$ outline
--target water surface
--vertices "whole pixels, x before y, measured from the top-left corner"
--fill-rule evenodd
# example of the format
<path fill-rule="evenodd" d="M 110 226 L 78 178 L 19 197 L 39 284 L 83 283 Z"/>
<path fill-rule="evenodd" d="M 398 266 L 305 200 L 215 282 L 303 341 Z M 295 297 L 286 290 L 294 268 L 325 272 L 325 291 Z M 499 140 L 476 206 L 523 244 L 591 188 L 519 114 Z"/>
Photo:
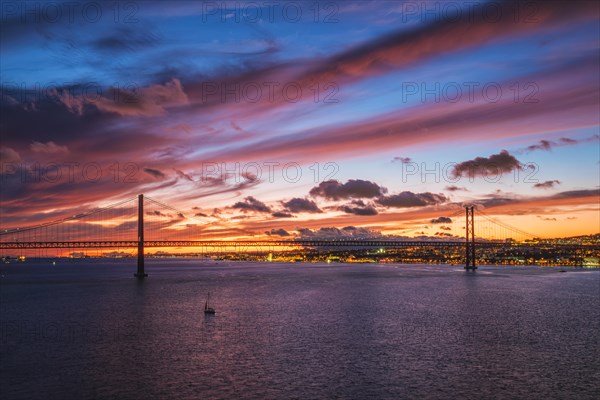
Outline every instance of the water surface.
<path fill-rule="evenodd" d="M 135 267 L 130 261 L 84 260 L 63 260 L 53 267 L 48 260 L 0 266 L 0 317 L 1 321 L 0 398 L 7 399 L 93 398 L 98 399 L 170 398 L 183 399 L 277 399 L 300 398 L 323 399 L 396 399 L 503 398 L 596 399 L 600 389 L 600 271 L 570 269 L 566 274 L 552 268 L 526 267 L 482 267 L 475 273 L 466 274 L 460 267 L 419 265 L 242 263 L 189 260 L 147 260 L 148 279 L 141 283 L 132 277 Z M 201 310 L 209 290 L 217 315 L 205 316 Z"/>

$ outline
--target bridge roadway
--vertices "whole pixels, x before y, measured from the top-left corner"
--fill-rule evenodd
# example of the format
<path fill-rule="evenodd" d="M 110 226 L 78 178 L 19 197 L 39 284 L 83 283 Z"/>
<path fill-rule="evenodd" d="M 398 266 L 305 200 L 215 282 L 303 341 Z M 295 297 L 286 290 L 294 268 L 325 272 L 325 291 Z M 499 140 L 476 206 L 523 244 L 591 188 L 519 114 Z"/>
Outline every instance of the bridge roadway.
<path fill-rule="evenodd" d="M 257 240 L 223 241 L 215 240 L 193 241 L 151 241 L 144 241 L 144 247 L 215 247 L 224 248 L 229 247 L 233 248 L 246 247 L 280 247 L 301 248 L 334 247 L 371 247 L 375 248 L 404 247 L 465 247 L 464 241 L 401 241 L 379 240 Z M 14 241 L 16 242 L 0 242 L 0 249 L 27 249 L 60 248 L 133 248 L 138 246 L 138 241 L 56 241 L 34 242 Z M 476 247 L 500 247 L 521 246 L 554 247 L 579 249 L 584 248 L 600 248 L 600 245 L 562 244 L 553 245 L 545 244 L 493 242 L 481 241 L 476 243 Z"/>

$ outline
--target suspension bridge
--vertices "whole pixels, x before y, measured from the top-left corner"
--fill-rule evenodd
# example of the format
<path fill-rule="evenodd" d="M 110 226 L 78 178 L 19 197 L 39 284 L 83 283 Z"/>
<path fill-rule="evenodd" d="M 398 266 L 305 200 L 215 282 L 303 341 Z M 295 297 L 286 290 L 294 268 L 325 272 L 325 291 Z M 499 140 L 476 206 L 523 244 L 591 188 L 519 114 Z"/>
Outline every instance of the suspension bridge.
<path fill-rule="evenodd" d="M 28 227 L 5 229 L 0 232 L 0 249 L 7 250 L 76 249 L 137 250 L 137 277 L 142 278 L 147 276 L 144 268 L 145 248 L 196 248 L 207 254 L 216 249 L 223 250 L 247 251 L 254 249 L 279 249 L 283 251 L 315 249 L 400 248 L 455 248 L 464 255 L 464 264 L 467 271 L 476 271 L 476 248 L 505 247 L 515 245 L 536 245 L 535 236 L 502 222 L 480 211 L 476 222 L 474 205 L 458 209 L 450 215 L 427 221 L 440 229 L 435 238 L 421 236 L 410 240 L 405 237 L 363 239 L 355 238 L 310 239 L 298 238 L 291 239 L 227 240 L 201 240 L 210 230 L 212 223 L 198 220 L 169 205 L 141 194 L 135 197 L 54 221 Z M 565 244 L 562 247 L 578 247 L 581 245 Z M 476 236 L 476 228 L 480 234 Z"/>

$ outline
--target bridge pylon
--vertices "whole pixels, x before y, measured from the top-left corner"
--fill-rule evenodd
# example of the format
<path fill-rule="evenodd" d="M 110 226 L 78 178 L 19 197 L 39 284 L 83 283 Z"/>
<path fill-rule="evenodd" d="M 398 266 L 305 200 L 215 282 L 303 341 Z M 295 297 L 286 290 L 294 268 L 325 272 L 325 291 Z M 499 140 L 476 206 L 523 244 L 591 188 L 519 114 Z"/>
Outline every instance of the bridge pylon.
<path fill-rule="evenodd" d="M 133 275 L 141 280 L 149 275 L 144 272 L 144 212 L 143 205 L 144 201 L 143 194 L 138 195 L 138 243 L 137 272 Z"/>
<path fill-rule="evenodd" d="M 475 228 L 474 219 L 474 206 L 465 206 L 466 216 L 466 223 L 465 227 L 466 231 L 465 238 L 466 238 L 465 245 L 465 267 L 464 267 L 467 272 L 471 270 L 474 271 L 477 269 L 475 258 L 475 239 L 474 226 Z"/>

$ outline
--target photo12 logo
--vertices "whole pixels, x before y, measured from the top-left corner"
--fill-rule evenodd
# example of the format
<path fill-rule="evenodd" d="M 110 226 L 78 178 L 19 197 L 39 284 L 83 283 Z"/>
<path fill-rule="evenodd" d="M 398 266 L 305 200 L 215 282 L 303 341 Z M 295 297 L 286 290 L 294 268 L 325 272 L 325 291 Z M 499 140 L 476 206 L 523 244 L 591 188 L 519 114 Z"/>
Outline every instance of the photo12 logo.
<path fill-rule="evenodd" d="M 202 23 L 209 23 L 213 22 L 226 23 L 260 24 L 265 22 L 272 23 L 286 22 L 287 23 L 297 23 L 305 21 L 316 23 L 324 23 L 331 24 L 339 22 L 339 14 L 340 8 L 338 3 L 330 1 L 325 2 L 319 1 L 301 1 L 297 2 L 293 1 L 231 2 L 224 2 L 202 1 Z"/>
<path fill-rule="evenodd" d="M 321 84 L 317 82 L 308 86 L 296 81 L 282 82 L 273 81 L 236 83 L 218 82 L 207 81 L 201 83 L 201 100 L 203 104 L 214 103 L 257 103 L 263 101 L 273 103 L 279 102 L 286 103 L 296 103 L 300 101 L 312 101 L 315 103 L 338 103 L 339 99 L 336 96 L 340 89 L 336 82 L 329 82 Z"/>
<path fill-rule="evenodd" d="M 201 166 L 200 182 L 206 183 L 213 182 L 216 180 L 224 182 L 229 180 L 236 184 L 248 180 L 258 180 L 266 182 L 273 183 L 279 178 L 288 183 L 297 183 L 304 177 L 310 177 L 314 183 L 319 183 L 334 178 L 339 171 L 339 166 L 336 162 L 313 163 L 307 167 L 303 168 L 301 164 L 297 162 L 286 162 L 266 161 L 261 163 L 255 162 L 247 162 L 243 163 L 237 162 L 230 163 L 204 162 Z"/>
<path fill-rule="evenodd" d="M 47 101 L 62 103 L 71 109 L 81 109 L 84 105 L 91 104 L 110 106 L 116 104 L 126 105 L 137 104 L 150 104 L 161 100 L 156 98 L 156 92 L 152 87 L 144 86 L 132 81 L 113 82 L 109 85 L 102 85 L 97 82 L 46 82 L 2 81 L 0 85 L 0 98 L 8 104 L 29 104 Z M 302 101 L 326 104 L 339 103 L 338 95 L 340 88 L 336 82 L 317 82 L 309 84 L 298 81 L 271 81 L 229 82 L 205 81 L 201 83 L 198 98 L 203 104 L 214 104 L 255 103 L 263 102 L 274 103 L 297 103 Z M 172 81 L 164 84 L 163 89 L 175 97 L 183 92 L 179 81 Z"/>
<path fill-rule="evenodd" d="M 60 102 L 70 107 L 74 107 L 78 105 L 108 102 L 115 104 L 137 104 L 143 102 L 145 98 L 143 87 L 133 81 L 121 82 L 114 82 L 109 86 L 104 86 L 96 82 L 50 82 L 46 83 L 36 82 L 29 82 L 3 81 L 0 85 L 0 98 L 11 104 L 28 104 L 46 101 Z"/>
<path fill-rule="evenodd" d="M 0 5 L 0 18 L 1 22 L 14 21 L 23 24 L 55 24 L 59 23 L 66 24 L 110 22 L 130 24 L 139 23 L 139 2 L 127 1 L 96 2 L 92 1 L 68 1 L 64 2 L 52 1 L 2 1 Z"/>
<path fill-rule="evenodd" d="M 140 181 L 139 176 L 141 169 L 138 164 L 132 162 L 118 163 L 114 163 L 107 165 L 103 165 L 97 162 L 90 162 L 82 163 L 78 162 L 42 163 L 10 163 L 2 162 L 0 165 L 0 176 L 3 180 L 7 180 L 16 177 L 20 180 L 20 183 L 67 183 L 90 182 L 98 182 L 104 179 L 108 179 L 115 183 L 137 183 Z"/>
<path fill-rule="evenodd" d="M 425 82 L 409 81 L 401 83 L 401 99 L 402 103 L 414 102 L 427 103 L 457 103 L 462 101 L 470 103 L 480 102 L 487 103 L 497 103 L 506 98 L 514 103 L 537 103 L 541 100 L 536 96 L 541 90 L 536 82 L 512 82 L 508 84 L 502 84 L 498 82 L 478 82 L 474 81 L 458 82 Z"/>
<path fill-rule="evenodd" d="M 162 178 L 169 177 L 166 173 L 131 162 L 103 164 L 98 162 L 52 162 L 46 163 L 0 162 L 0 178 L 1 182 L 40 183 L 50 183 L 50 184 L 110 181 L 115 183 L 138 184 L 150 176 Z M 293 162 L 263 161 L 265 162 L 203 162 L 195 172 L 185 173 L 176 169 L 175 176 L 185 177 L 187 181 L 203 184 L 238 184 L 250 181 L 257 181 L 273 183 L 279 180 L 288 183 L 298 183 L 303 179 L 318 183 L 334 178 L 339 172 L 339 165 L 334 162 L 315 162 L 309 165 Z"/>
<path fill-rule="evenodd" d="M 513 2 L 493 1 L 435 1 L 421 0 L 419 1 L 404 1 L 398 2 L 398 12 L 401 16 L 402 23 L 418 22 L 423 23 L 460 22 L 475 23 L 498 23 L 502 20 L 509 20 L 515 23 L 534 24 L 540 22 L 541 8 L 539 2 L 530 0 L 521 0 Z"/>
<path fill-rule="evenodd" d="M 406 183 L 417 180 L 423 183 L 439 182 L 456 183 L 466 178 L 470 183 L 474 182 L 476 178 L 481 178 L 488 183 L 496 183 L 500 182 L 502 178 L 508 174 L 512 177 L 514 183 L 537 183 L 539 182 L 535 177 L 539 171 L 539 166 L 535 163 L 530 162 L 522 164 L 516 167 L 510 168 L 492 163 L 487 163 L 479 165 L 469 165 L 465 167 L 463 163 L 450 162 L 442 165 L 440 162 L 428 163 L 424 162 L 418 163 L 410 161 L 400 162 L 400 174 L 402 183 Z"/>

